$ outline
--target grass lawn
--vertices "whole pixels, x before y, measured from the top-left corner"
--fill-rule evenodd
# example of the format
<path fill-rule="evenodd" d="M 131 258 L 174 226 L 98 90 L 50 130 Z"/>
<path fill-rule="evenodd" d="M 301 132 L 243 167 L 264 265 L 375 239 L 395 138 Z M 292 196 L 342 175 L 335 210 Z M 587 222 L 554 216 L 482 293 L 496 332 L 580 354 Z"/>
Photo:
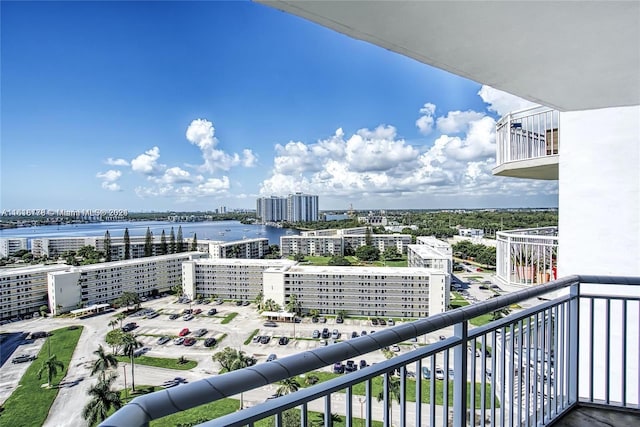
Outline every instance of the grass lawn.
<path fill-rule="evenodd" d="M 47 338 L 37 358 L 27 369 L 18 386 L 4 404 L 4 411 L 0 413 L 0 425 L 16 427 L 23 426 L 38 426 L 43 425 L 48 415 L 51 406 L 58 392 L 58 388 L 42 388 L 41 385 L 46 382 L 46 376 L 38 380 L 37 372 L 44 361 L 48 359 L 49 349 L 49 343 L 51 347 L 51 355 L 55 354 L 58 360 L 64 364 L 64 369 L 54 379 L 54 384 L 58 383 L 66 374 L 72 356 L 83 328 L 70 330 L 66 327 L 52 331 L 53 335 Z"/>
<path fill-rule="evenodd" d="M 253 337 L 257 335 L 259 333 L 259 329 L 255 329 L 248 338 L 244 341 L 244 345 L 248 345 L 252 343 Z"/>
<path fill-rule="evenodd" d="M 221 322 L 221 324 L 227 324 L 231 322 L 238 314 L 237 312 L 232 312 L 225 316 L 225 317 Z"/>
<path fill-rule="evenodd" d="M 178 364 L 178 359 L 170 358 L 165 358 L 145 356 L 140 356 L 135 358 L 136 365 L 144 365 L 165 368 L 179 370 L 188 370 L 193 368 L 197 366 L 197 362 L 191 360 L 184 364 Z M 124 363 L 130 363 L 130 358 L 127 356 L 116 356 L 119 362 Z"/>
<path fill-rule="evenodd" d="M 407 378 L 406 398 L 408 402 L 415 402 L 415 380 Z M 372 396 L 376 397 L 383 390 L 383 378 L 379 376 L 372 379 Z M 430 380 L 422 379 L 422 403 L 430 403 Z M 440 381 L 436 380 L 436 405 L 443 405 L 443 388 L 444 381 Z M 314 372 L 314 375 L 318 376 L 320 382 L 326 381 L 342 375 L 325 372 Z M 365 395 L 365 382 L 352 387 L 353 394 L 360 395 Z M 480 408 L 481 394 L 481 387 L 479 383 L 476 383 L 475 396 L 476 408 Z M 453 381 L 449 379 L 448 386 L 449 406 L 453 406 Z M 485 400 L 488 407 L 490 404 L 490 385 L 486 384 Z M 467 384 L 467 404 L 470 404 L 470 381 Z M 499 407 L 499 404 L 496 397 L 496 407 Z"/>

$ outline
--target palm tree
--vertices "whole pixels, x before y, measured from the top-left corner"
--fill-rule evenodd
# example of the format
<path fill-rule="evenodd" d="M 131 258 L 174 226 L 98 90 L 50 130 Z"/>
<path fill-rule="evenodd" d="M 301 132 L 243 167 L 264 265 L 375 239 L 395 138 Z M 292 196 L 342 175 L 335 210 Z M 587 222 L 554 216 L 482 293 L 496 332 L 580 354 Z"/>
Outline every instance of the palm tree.
<path fill-rule="evenodd" d="M 259 310 L 262 310 L 264 305 L 264 294 L 262 290 L 259 292 L 254 300 L 254 302 Z"/>
<path fill-rule="evenodd" d="M 320 313 L 321 312 L 317 309 L 311 309 L 309 312 L 312 318 L 316 318 L 319 317 Z"/>
<path fill-rule="evenodd" d="M 89 389 L 88 393 L 91 399 L 86 405 L 83 410 L 82 415 L 89 425 L 94 425 L 106 419 L 111 408 L 118 409 L 122 408 L 122 403 L 119 392 L 112 390 L 111 386 L 117 375 L 112 374 L 108 377 L 103 377 L 93 386 Z"/>
<path fill-rule="evenodd" d="M 265 310 L 270 311 L 277 311 L 278 304 L 272 299 L 268 299 L 264 302 L 264 306 Z"/>
<path fill-rule="evenodd" d="M 115 319 L 117 319 L 120 323 L 120 327 L 122 327 L 122 323 L 124 319 L 126 319 L 127 315 L 123 312 L 116 314 Z"/>
<path fill-rule="evenodd" d="M 98 349 L 92 353 L 98 357 L 93 363 L 92 366 L 91 375 L 96 375 L 94 374 L 99 373 L 101 378 L 104 379 L 106 372 L 109 368 L 116 368 L 118 365 L 118 360 L 113 354 L 105 352 L 103 346 L 99 345 Z"/>
<path fill-rule="evenodd" d="M 277 389 L 276 394 L 278 397 L 292 393 L 298 391 L 300 385 L 295 378 L 288 378 L 278 382 L 279 386 Z"/>
<path fill-rule="evenodd" d="M 338 423 L 342 421 L 342 417 L 339 415 L 335 413 L 330 413 L 329 425 L 333 427 L 334 423 Z M 318 418 L 319 423 L 318 426 L 320 427 L 325 425 L 325 413 L 321 413 L 317 415 L 319 419 Z"/>
<path fill-rule="evenodd" d="M 131 361 L 132 391 L 135 391 L 134 366 L 135 365 L 134 356 L 135 350 L 143 345 L 130 333 L 125 333 L 122 338 L 122 342 L 123 350 L 124 355 L 129 356 Z"/>
<path fill-rule="evenodd" d="M 57 360 L 56 356 L 55 354 L 50 356 L 47 360 L 43 362 L 40 368 L 37 373 L 39 379 L 42 379 L 42 374 L 46 372 L 48 380 L 48 386 L 51 387 L 52 380 L 57 374 L 59 370 L 64 370 L 64 365 L 61 361 Z"/>
<path fill-rule="evenodd" d="M 254 357 L 245 355 L 245 352 L 228 347 L 225 347 L 222 351 L 215 353 L 212 357 L 213 360 L 218 362 L 222 367 L 220 373 L 233 371 L 254 365 L 257 361 Z M 243 409 L 243 395 L 241 392 L 240 397 L 240 409 Z"/>
<path fill-rule="evenodd" d="M 388 380 L 388 395 L 389 399 L 387 403 L 388 407 L 387 409 L 389 416 L 389 425 L 392 425 L 392 410 L 388 410 L 392 408 L 392 404 L 394 400 L 398 403 L 400 403 L 400 379 L 393 376 L 389 375 L 387 376 Z M 381 390 L 376 398 L 379 402 L 384 400 L 384 390 Z"/>
<path fill-rule="evenodd" d="M 113 319 L 109 321 L 108 326 L 113 328 L 112 329 L 112 330 L 115 329 L 115 328 L 118 324 L 119 323 L 117 319 Z"/>
<path fill-rule="evenodd" d="M 313 385 L 319 382 L 319 378 L 317 375 L 313 374 L 307 374 L 304 381 L 305 385 Z"/>

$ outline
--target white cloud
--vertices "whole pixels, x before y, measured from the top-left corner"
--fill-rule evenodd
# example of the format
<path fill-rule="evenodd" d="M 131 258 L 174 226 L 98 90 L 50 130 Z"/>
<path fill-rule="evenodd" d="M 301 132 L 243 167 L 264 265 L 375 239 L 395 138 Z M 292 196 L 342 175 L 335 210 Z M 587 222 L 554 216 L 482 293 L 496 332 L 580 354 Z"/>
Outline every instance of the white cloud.
<path fill-rule="evenodd" d="M 507 113 L 531 107 L 537 106 L 538 104 L 532 102 L 518 97 L 503 91 L 493 88 L 489 86 L 483 85 L 478 93 L 482 100 L 489 105 L 487 109 L 495 112 L 499 115 L 504 117 Z"/>
<path fill-rule="evenodd" d="M 143 198 L 154 197 L 170 197 L 175 198 L 180 201 L 184 201 L 195 200 L 202 197 L 209 196 L 223 196 L 227 195 L 230 188 L 230 181 L 226 175 L 221 178 L 211 178 L 204 180 L 194 185 L 190 185 L 182 184 L 178 181 L 172 182 L 158 182 L 158 185 L 149 187 L 141 186 L 137 187 L 135 191 L 138 196 Z M 196 176 L 195 180 L 199 180 Z"/>
<path fill-rule="evenodd" d="M 133 171 L 142 173 L 148 175 L 154 175 L 160 173 L 166 166 L 156 163 L 160 156 L 160 150 L 156 145 L 152 149 L 148 150 L 144 153 L 131 160 L 131 166 Z"/>
<path fill-rule="evenodd" d="M 113 158 L 109 158 L 104 162 L 108 165 L 115 166 L 129 166 L 129 162 L 127 160 L 120 158 L 115 159 Z"/>
<path fill-rule="evenodd" d="M 483 117 L 486 114 L 469 110 L 467 111 L 451 111 L 445 116 L 437 118 L 436 122 L 437 130 L 445 134 L 452 134 L 466 132 L 470 123 Z"/>
<path fill-rule="evenodd" d="M 206 172 L 213 173 L 220 170 L 225 171 L 229 171 L 232 167 L 240 165 L 247 167 L 253 167 L 257 165 L 257 156 L 249 149 L 244 149 L 242 155 L 235 153 L 229 154 L 216 148 L 219 142 L 215 135 L 215 129 L 212 122 L 204 119 L 196 119 L 191 122 L 186 131 L 186 139 L 201 150 L 204 164 L 200 166 L 201 170 Z"/>
<path fill-rule="evenodd" d="M 431 103 L 425 103 L 423 107 L 419 111 L 421 115 L 416 121 L 416 125 L 418 128 L 420 133 L 424 135 L 428 135 L 432 132 L 434 123 L 434 117 L 436 106 Z"/>
<path fill-rule="evenodd" d="M 103 181 L 101 185 L 103 189 L 110 191 L 120 191 L 121 188 L 117 181 L 122 175 L 121 171 L 115 170 L 109 170 L 105 172 L 99 172 L 95 176 Z"/>
<path fill-rule="evenodd" d="M 184 170 L 179 167 L 172 167 L 165 170 L 163 175 L 158 177 L 152 176 L 149 177 L 150 180 L 159 184 L 192 183 L 196 181 L 202 181 L 204 178 L 201 176 L 192 177 L 192 176 L 189 172 Z"/>

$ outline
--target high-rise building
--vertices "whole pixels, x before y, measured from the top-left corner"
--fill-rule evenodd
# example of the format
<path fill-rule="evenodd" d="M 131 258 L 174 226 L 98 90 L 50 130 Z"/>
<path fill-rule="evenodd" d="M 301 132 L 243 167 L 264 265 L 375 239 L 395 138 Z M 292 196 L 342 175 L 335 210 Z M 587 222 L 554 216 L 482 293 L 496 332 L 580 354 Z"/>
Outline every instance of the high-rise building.
<path fill-rule="evenodd" d="M 263 223 L 270 222 L 279 222 L 286 221 L 294 223 L 299 222 L 310 222 L 319 220 L 319 204 L 317 195 L 309 195 L 301 193 L 296 193 L 283 197 L 272 196 L 270 197 L 262 197 L 257 200 L 256 211 L 256 215 Z"/>

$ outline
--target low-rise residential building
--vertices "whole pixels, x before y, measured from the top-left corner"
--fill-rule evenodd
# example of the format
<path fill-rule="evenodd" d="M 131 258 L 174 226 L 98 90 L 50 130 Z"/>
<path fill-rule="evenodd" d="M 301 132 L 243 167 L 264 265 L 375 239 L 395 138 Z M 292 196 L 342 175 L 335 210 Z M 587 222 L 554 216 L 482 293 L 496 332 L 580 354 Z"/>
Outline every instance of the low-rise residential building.
<path fill-rule="evenodd" d="M 48 272 L 48 294 L 50 310 L 55 314 L 63 313 L 83 306 L 104 303 L 109 303 L 116 299 L 124 292 L 134 292 L 141 296 L 149 295 L 160 292 L 164 292 L 181 283 L 182 277 L 182 262 L 209 256 L 199 252 L 185 252 L 183 253 L 151 257 L 74 267 L 67 266 L 63 271 L 57 270 Z"/>
<path fill-rule="evenodd" d="M 233 258 L 256 259 L 262 258 L 269 252 L 269 242 L 268 238 L 254 238 L 252 239 L 246 239 L 228 242 L 218 241 L 205 241 L 204 243 L 206 246 L 205 252 L 208 252 L 213 259 L 224 258 Z M 198 245 L 200 248 L 200 241 Z"/>
<path fill-rule="evenodd" d="M 343 236 L 332 235 L 324 236 L 281 236 L 280 243 L 281 256 L 288 256 L 299 253 L 308 256 L 323 256 L 340 255 L 344 254 L 344 249 Z"/>
<path fill-rule="evenodd" d="M 296 262 L 284 259 L 277 260 L 239 259 L 200 259 L 182 263 L 182 277 L 183 293 L 193 299 L 200 295 L 204 297 L 216 297 L 231 300 L 242 300 L 253 301 L 263 289 L 263 272 L 268 269 L 295 265 Z"/>
<path fill-rule="evenodd" d="M 4 258 L 13 255 L 21 250 L 27 250 L 27 238 L 0 238 L 0 258 Z"/>
<path fill-rule="evenodd" d="M 274 299 L 279 305 L 286 306 L 294 296 L 304 314 L 316 309 L 322 313 L 361 316 L 385 316 L 415 318 L 424 317 L 446 311 L 449 301 L 450 275 L 440 270 L 420 268 L 392 267 L 383 268 L 375 267 L 350 267 L 295 266 L 287 268 L 273 268 L 265 271 L 264 297 Z"/>
<path fill-rule="evenodd" d="M 407 255 L 408 267 L 417 268 L 419 267 L 424 268 L 432 268 L 444 271 L 450 274 L 452 273 L 452 256 L 445 254 L 430 246 L 421 244 L 415 244 L 413 245 L 408 245 Z"/>
<path fill-rule="evenodd" d="M 51 272 L 64 270 L 69 267 L 65 265 L 49 265 L 45 266 L 38 266 L 15 268 L 6 268 L 0 270 L 0 319 L 9 319 L 18 316 L 29 315 L 33 313 L 38 312 L 40 307 L 44 305 L 49 306 L 48 297 L 47 275 Z"/>

